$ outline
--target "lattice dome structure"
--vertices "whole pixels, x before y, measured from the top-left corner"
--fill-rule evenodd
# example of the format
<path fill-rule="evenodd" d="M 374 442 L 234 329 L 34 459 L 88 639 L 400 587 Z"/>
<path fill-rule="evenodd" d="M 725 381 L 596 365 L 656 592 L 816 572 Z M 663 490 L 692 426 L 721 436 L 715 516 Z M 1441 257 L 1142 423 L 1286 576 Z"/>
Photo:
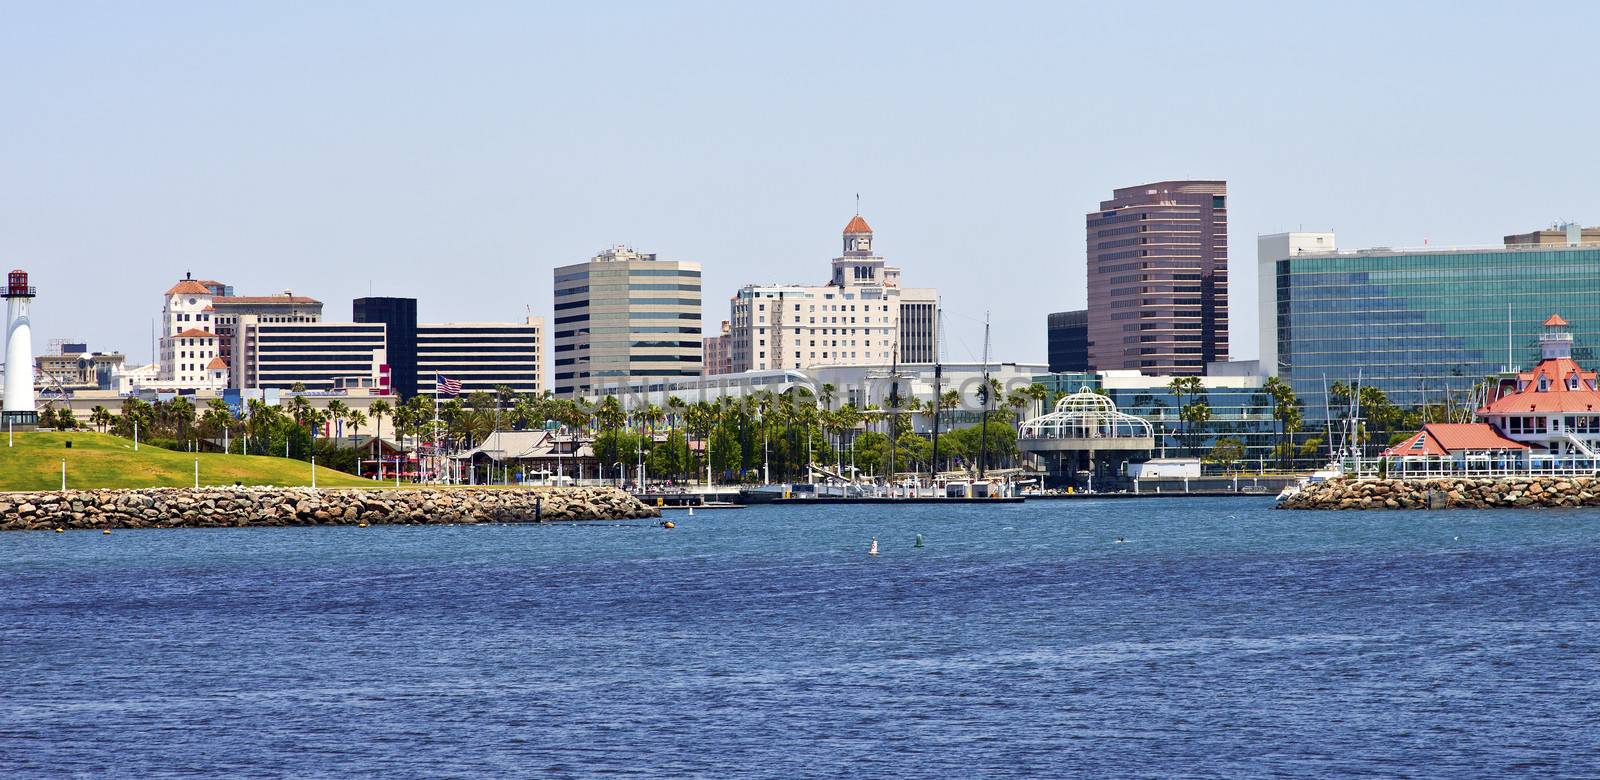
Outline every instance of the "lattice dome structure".
<path fill-rule="evenodd" d="M 1151 424 L 1142 418 L 1118 411 L 1113 401 L 1084 387 L 1077 392 L 1061 398 L 1056 404 L 1053 411 L 1025 421 L 1019 428 L 1018 447 L 1030 450 L 1069 449 L 1148 449 L 1154 446 L 1154 433 Z"/>

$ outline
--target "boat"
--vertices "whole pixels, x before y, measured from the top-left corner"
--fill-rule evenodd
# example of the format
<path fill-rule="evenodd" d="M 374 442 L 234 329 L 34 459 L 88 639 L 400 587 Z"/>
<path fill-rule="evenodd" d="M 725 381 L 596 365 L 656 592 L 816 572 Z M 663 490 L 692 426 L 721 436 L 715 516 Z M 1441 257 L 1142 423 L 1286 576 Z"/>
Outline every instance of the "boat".
<path fill-rule="evenodd" d="M 1281 503 L 1302 491 L 1308 485 L 1329 480 L 1343 476 L 1343 469 L 1336 463 L 1331 463 L 1324 467 L 1314 472 L 1310 476 L 1300 478 L 1296 483 L 1284 487 L 1277 496 L 1275 502 Z"/>

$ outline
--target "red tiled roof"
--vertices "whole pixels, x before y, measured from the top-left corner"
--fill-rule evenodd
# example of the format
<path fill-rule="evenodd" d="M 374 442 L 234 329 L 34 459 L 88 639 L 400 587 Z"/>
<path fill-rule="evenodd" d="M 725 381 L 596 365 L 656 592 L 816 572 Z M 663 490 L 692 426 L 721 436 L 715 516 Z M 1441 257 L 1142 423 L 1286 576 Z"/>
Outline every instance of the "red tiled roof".
<path fill-rule="evenodd" d="M 176 338 L 216 338 L 215 334 L 205 330 L 197 329 L 188 329 L 176 334 Z"/>
<path fill-rule="evenodd" d="M 1380 456 L 1436 455 L 1441 456 L 1464 451 L 1513 450 L 1529 450 L 1528 445 L 1507 438 L 1492 426 L 1486 423 L 1444 424 L 1426 424 L 1422 430 L 1402 442 L 1383 451 Z"/>
<path fill-rule="evenodd" d="M 846 226 L 842 232 L 846 234 L 857 233 L 869 233 L 873 232 L 871 228 L 861 216 L 857 213 Z"/>
<path fill-rule="evenodd" d="M 215 310 L 214 306 L 208 305 L 202 309 L 202 312 L 214 312 Z"/>
<path fill-rule="evenodd" d="M 218 297 L 213 300 L 215 304 L 267 304 L 278 303 L 289 304 L 293 303 L 314 304 L 321 302 L 311 297 L 287 295 L 272 295 L 270 296 L 234 296 Z"/>
<path fill-rule="evenodd" d="M 225 369 L 228 368 L 228 364 L 220 357 L 214 357 L 207 366 L 207 370 Z"/>
<path fill-rule="evenodd" d="M 1570 358 L 1549 358 L 1541 361 L 1532 371 L 1519 374 L 1517 381 L 1522 390 L 1510 393 L 1492 401 L 1478 412 L 1479 416 L 1502 414 L 1526 414 L 1540 412 L 1600 412 L 1600 391 L 1597 391 L 1597 372 L 1584 371 L 1580 365 Z M 1577 389 L 1569 388 L 1569 381 L 1577 379 Z M 1544 390 L 1538 389 L 1541 378 L 1547 383 Z"/>
<path fill-rule="evenodd" d="M 166 292 L 165 295 L 189 294 L 206 295 L 211 295 L 211 291 L 199 282 L 191 279 L 186 279 L 180 281 Z"/>
<path fill-rule="evenodd" d="M 1567 321 L 1558 314 L 1552 314 L 1544 323 L 1544 327 L 1560 327 L 1570 325 Z"/>

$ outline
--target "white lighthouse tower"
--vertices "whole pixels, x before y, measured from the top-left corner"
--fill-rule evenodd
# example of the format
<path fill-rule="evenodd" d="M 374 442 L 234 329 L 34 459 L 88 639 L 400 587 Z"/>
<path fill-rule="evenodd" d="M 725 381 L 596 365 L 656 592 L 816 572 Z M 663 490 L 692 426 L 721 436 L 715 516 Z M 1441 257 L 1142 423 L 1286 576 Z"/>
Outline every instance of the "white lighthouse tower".
<path fill-rule="evenodd" d="M 6 368 L 3 395 L 3 412 L 0 416 L 8 426 L 33 426 L 37 424 L 34 390 L 34 362 L 31 343 L 31 325 L 29 309 L 36 290 L 28 284 L 28 274 L 20 269 L 9 273 L 3 295 L 7 304 L 6 334 L 4 359 Z"/>

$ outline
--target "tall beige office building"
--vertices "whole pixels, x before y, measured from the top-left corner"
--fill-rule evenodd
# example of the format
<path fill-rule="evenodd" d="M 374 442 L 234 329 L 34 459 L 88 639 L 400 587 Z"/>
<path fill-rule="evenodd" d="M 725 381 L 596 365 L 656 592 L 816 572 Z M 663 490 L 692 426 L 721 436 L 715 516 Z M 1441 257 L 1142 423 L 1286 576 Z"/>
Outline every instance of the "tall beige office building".
<path fill-rule="evenodd" d="M 652 253 L 641 253 L 618 244 L 585 262 L 554 269 L 553 390 L 558 397 L 593 395 L 598 388 L 650 379 L 700 376 L 702 368 L 701 268 L 698 263 L 662 260 Z"/>

